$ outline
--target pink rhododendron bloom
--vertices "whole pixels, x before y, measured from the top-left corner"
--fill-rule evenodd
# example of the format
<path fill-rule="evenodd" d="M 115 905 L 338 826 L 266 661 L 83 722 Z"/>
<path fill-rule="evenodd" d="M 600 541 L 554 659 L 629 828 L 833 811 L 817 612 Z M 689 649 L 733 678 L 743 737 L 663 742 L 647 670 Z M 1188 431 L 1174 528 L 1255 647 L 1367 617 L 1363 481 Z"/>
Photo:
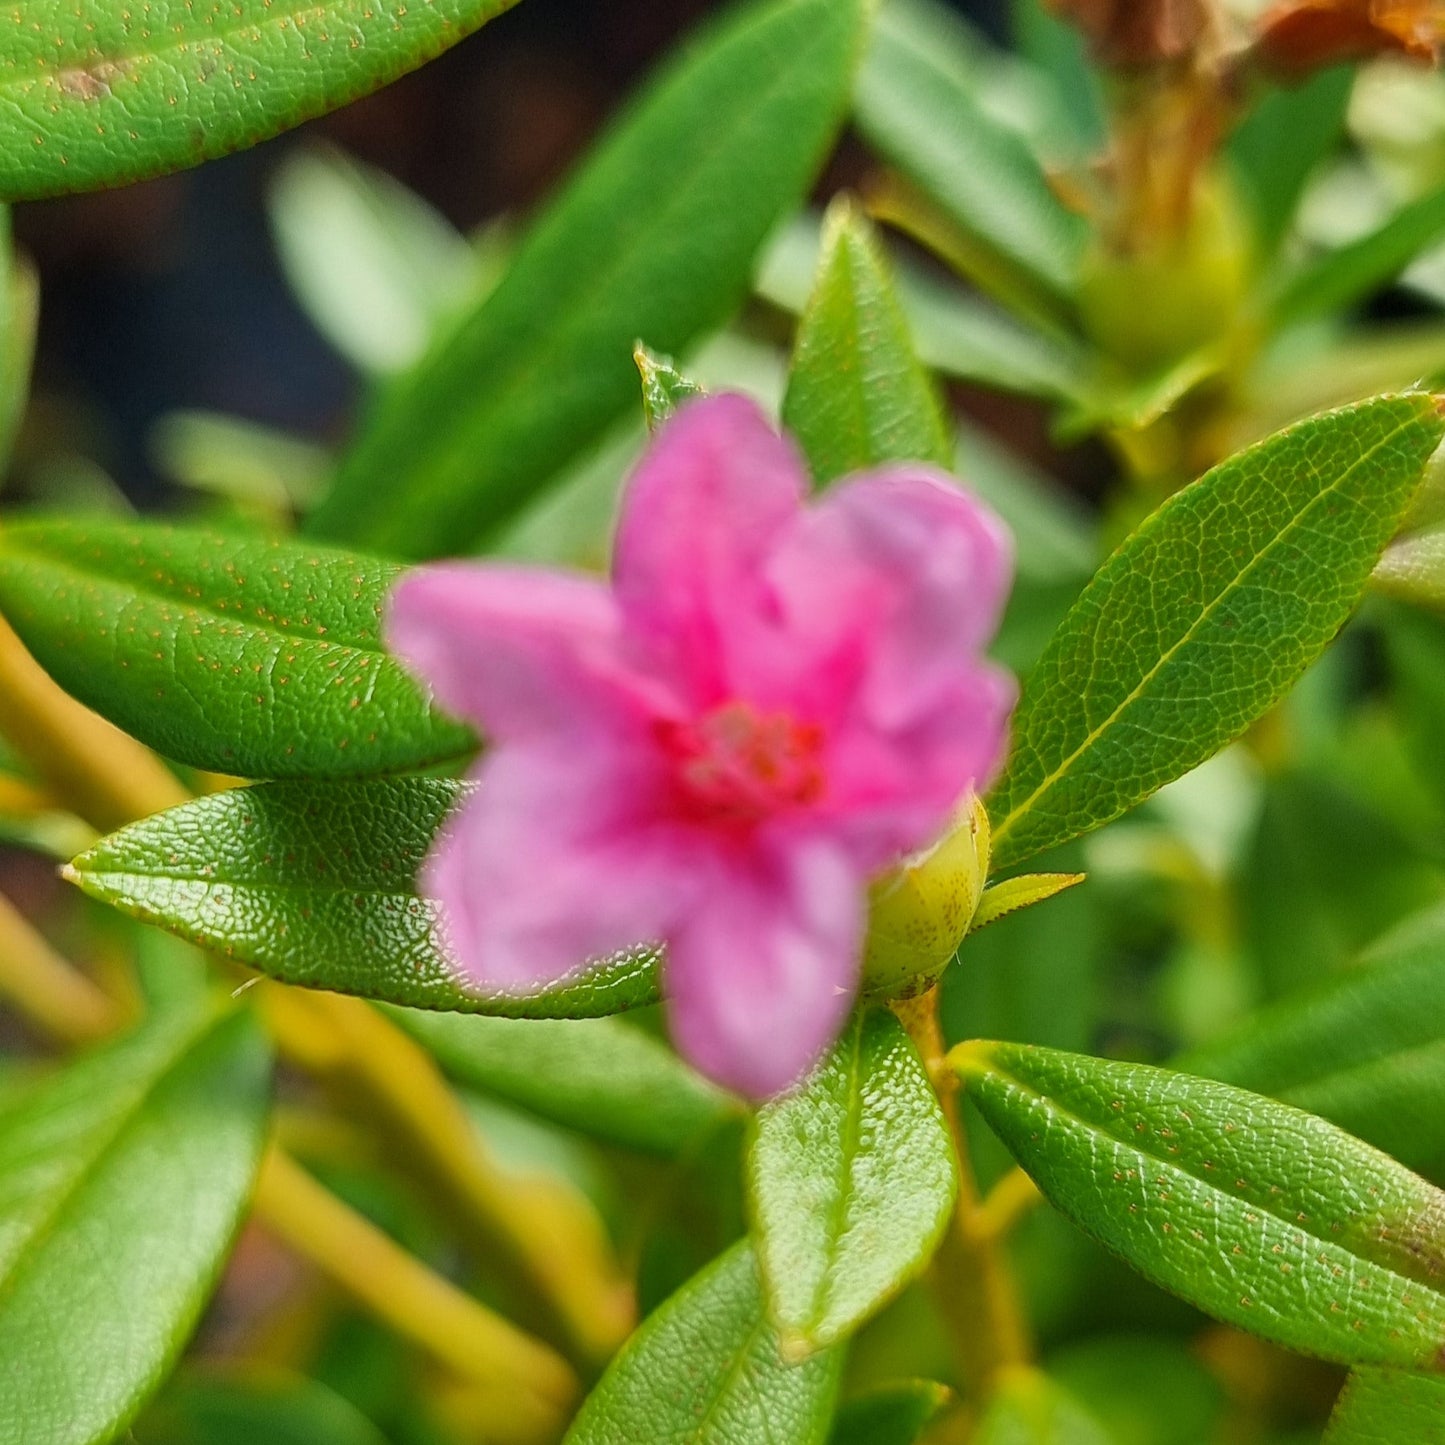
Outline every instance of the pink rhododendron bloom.
<path fill-rule="evenodd" d="M 577 971 L 583 962 L 647 941 L 665 944 L 662 984 L 678 1049 L 706 1074 L 752 1097 L 767 1097 L 797 1080 L 836 1037 L 857 991 L 869 882 L 943 833 L 963 795 L 988 783 L 1001 761 L 1014 691 L 1011 678 L 982 659 L 1010 586 L 1011 546 L 998 520 L 945 477 L 911 465 L 848 478 L 806 506 L 807 474 L 798 454 L 743 397 L 722 395 L 689 403 L 658 435 L 624 495 L 611 582 L 516 566 L 447 564 L 412 571 L 393 594 L 389 640 L 451 711 L 476 723 L 492 744 L 477 769 L 481 787 L 448 826 L 423 872 L 423 888 L 440 903 L 448 941 L 467 980 L 486 991 L 532 993 Z"/>

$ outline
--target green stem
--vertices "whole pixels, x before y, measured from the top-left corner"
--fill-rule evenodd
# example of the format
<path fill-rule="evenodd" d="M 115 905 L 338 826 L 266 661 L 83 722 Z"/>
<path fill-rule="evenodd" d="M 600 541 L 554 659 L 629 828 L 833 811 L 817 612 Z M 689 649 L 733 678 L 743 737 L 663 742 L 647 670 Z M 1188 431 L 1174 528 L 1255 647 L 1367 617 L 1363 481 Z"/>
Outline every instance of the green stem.
<path fill-rule="evenodd" d="M 930 1266 L 929 1282 L 950 1337 L 962 1386 L 977 1399 L 988 1394 L 1002 1372 L 1028 1364 L 1033 1354 L 1014 1276 L 988 1212 L 980 1199 L 959 1105 L 959 1080 L 945 1062 L 945 1046 L 938 1016 L 937 988 L 915 999 L 897 1002 L 894 1007 L 918 1048 L 936 1090 L 955 1147 L 960 1181 L 958 1201 L 952 1222 Z"/>

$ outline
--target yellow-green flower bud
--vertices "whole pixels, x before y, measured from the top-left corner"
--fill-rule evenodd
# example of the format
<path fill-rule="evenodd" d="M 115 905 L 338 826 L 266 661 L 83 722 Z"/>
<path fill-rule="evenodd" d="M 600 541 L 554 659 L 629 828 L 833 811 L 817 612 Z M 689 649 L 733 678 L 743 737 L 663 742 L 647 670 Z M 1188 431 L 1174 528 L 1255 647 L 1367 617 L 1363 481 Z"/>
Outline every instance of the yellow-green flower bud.
<path fill-rule="evenodd" d="M 899 997 L 919 994 L 934 984 L 953 957 L 972 920 L 985 885 L 990 855 L 990 826 L 982 803 L 974 798 L 963 809 L 956 827 L 930 849 L 907 859 L 872 887 L 863 969 L 863 992 L 873 997 Z"/>

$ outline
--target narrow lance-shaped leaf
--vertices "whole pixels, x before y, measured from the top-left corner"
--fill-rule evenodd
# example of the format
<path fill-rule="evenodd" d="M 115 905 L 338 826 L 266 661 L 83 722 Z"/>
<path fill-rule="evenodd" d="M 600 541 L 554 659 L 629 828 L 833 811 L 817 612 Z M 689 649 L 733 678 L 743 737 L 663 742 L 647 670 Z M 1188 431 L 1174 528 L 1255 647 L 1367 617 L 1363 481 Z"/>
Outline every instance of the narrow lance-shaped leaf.
<path fill-rule="evenodd" d="M 1445 1379 L 1397 1371 L 1365 1369 L 1351 1373 L 1325 1432 L 1323 1445 L 1413 1445 L 1445 1445 Z"/>
<path fill-rule="evenodd" d="M 1238 1089 L 1170 1071 L 1003 1042 L 960 1045 L 950 1057 L 986 1119 L 1055 1207 L 1153 1281 L 1214 1316 L 1280 1345 L 1339 1363 L 1445 1370 L 1445 1194 L 1389 1157 L 1315 1116 Z"/>
<path fill-rule="evenodd" d="M 1437 398 L 1418 393 L 1377 399 L 1303 422 L 1229 460 L 1171 498 L 1118 548 L 1075 603 L 1024 686 L 1011 759 L 991 801 L 996 866 L 1010 865 L 1112 820 L 1223 747 L 1282 696 L 1346 622 L 1445 429 Z"/>
<path fill-rule="evenodd" d="M 753 1252 L 746 1242 L 736 1245 L 691 1280 L 646 1320 L 614 1361 L 585 1404 L 566 1438 L 565 1445 L 737 1445 L 821 1445 L 827 1438 L 842 1354 L 836 1350 L 790 1366 L 782 1358 L 777 1337 L 766 1320 Z"/>
<path fill-rule="evenodd" d="M 416 1008 L 527 1018 L 592 1018 L 657 1001 L 656 951 L 643 948 L 602 961 L 578 960 L 578 975 L 559 986 L 525 998 L 477 995 L 462 987 L 440 941 L 435 907 L 416 893 L 415 874 L 449 813 L 464 795 L 464 784 L 421 779 L 326 785 L 279 783 L 215 794 L 144 820 L 110 836 L 73 861 L 67 875 L 87 893 L 131 915 L 288 983 L 352 994 Z"/>
<path fill-rule="evenodd" d="M 953 449 L 936 391 L 916 356 L 884 256 L 869 222 L 846 200 L 835 204 L 824 223 L 822 255 L 814 290 L 800 322 L 783 411 L 784 426 L 799 440 L 819 484 L 889 461 L 909 459 L 949 466 Z"/>
<path fill-rule="evenodd" d="M 1311 990 L 1289 997 L 1254 1017 L 1240 1029 L 1176 1060 L 1177 1068 L 1274 1097 L 1328 1119 L 1415 1168 L 1445 1160 L 1445 909 L 1437 908 L 1400 927 L 1365 953 L 1356 966 Z"/>
<path fill-rule="evenodd" d="M 976 279 L 1008 300 L 1053 313 L 1068 313 L 1089 228 L 1083 218 L 1069 211 L 1053 193 L 1039 160 L 1021 135 L 1000 123 L 979 102 L 977 74 L 988 62 L 975 60 L 957 34 L 957 19 L 932 8 L 894 2 L 881 10 L 857 87 L 855 114 L 866 138 L 930 197 L 977 251 Z"/>
<path fill-rule="evenodd" d="M 180 1355 L 219 1273 L 252 1188 L 265 1132 L 268 1068 L 264 1042 L 246 1014 L 175 1011 L 29 1089 L 7 1094 L 0 1115 L 0 1336 L 6 1383 L 0 1394 L 0 1438 L 30 1445 L 100 1445 L 116 1438 Z"/>
<path fill-rule="evenodd" d="M 692 1071 L 660 1040 L 640 1028 L 616 1019 L 526 1021 L 398 1009 L 390 1011 L 398 1023 L 428 1048 L 451 1078 L 592 1136 L 651 1153 L 674 1156 L 740 1110 L 739 1103 Z"/>
<path fill-rule="evenodd" d="M 0 608 L 40 663 L 74 696 L 170 758 L 190 765 L 250 777 L 342 776 L 408 770 L 464 756 L 477 745 L 469 730 L 437 713 L 404 668 L 385 651 L 380 634 L 386 596 L 401 570 L 392 565 L 328 549 L 158 525 L 56 521 L 19 523 L 0 530 Z"/>
<path fill-rule="evenodd" d="M 1285 325 L 1344 310 L 1368 298 L 1371 292 L 1390 282 L 1445 233 L 1445 185 L 1405 206 L 1379 229 L 1320 258 L 1293 274 L 1283 283 L 1271 303 L 1271 318 L 1276 325 Z"/>
<path fill-rule="evenodd" d="M 415 558 L 453 551 L 489 536 L 636 399 L 631 357 L 636 337 L 674 355 L 722 323 L 747 293 L 753 257 L 785 210 L 803 195 L 841 121 L 863 29 L 863 0 L 766 0 L 738 10 L 684 53 L 632 107 L 526 238 L 496 291 L 383 396 L 341 469 L 334 491 L 311 520 L 318 534 L 368 543 Z"/>
<path fill-rule="evenodd" d="M 156 0 L 131 6 L 106 0 L 26 0 L 0 14 L 0 197 L 19 200 L 127 183 L 189 166 L 248 146 L 375 90 L 438 55 L 507 7 L 511 0 L 437 0 L 408 4 L 390 0 L 316 0 L 304 5 L 257 0 Z"/>
<path fill-rule="evenodd" d="M 1027 874 L 1008 879 L 986 888 L 981 896 L 970 927 L 973 933 L 1021 909 L 1037 905 L 1085 881 L 1086 874 Z"/>
<path fill-rule="evenodd" d="M 896 1016 L 881 1007 L 857 1014 L 831 1053 L 804 1087 L 769 1104 L 758 1114 L 747 1162 L 748 1189 L 760 1263 L 771 1312 L 790 1354 L 803 1354 L 843 1339 L 923 1269 L 943 1235 L 957 1196 L 957 1172 L 948 1131 L 924 1066 Z"/>

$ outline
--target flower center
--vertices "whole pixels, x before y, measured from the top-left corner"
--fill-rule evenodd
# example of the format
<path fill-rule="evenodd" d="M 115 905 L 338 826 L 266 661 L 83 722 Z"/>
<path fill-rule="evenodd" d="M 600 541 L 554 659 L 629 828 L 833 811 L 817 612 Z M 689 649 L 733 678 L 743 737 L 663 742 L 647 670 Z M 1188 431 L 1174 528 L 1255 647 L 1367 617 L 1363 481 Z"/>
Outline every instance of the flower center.
<path fill-rule="evenodd" d="M 822 763 L 823 729 L 781 713 L 762 713 L 743 702 L 732 702 L 713 710 L 697 721 L 659 723 L 659 739 L 676 766 L 676 776 L 687 804 L 711 822 L 752 823 L 792 807 L 816 802 L 823 794 L 825 781 Z"/>

